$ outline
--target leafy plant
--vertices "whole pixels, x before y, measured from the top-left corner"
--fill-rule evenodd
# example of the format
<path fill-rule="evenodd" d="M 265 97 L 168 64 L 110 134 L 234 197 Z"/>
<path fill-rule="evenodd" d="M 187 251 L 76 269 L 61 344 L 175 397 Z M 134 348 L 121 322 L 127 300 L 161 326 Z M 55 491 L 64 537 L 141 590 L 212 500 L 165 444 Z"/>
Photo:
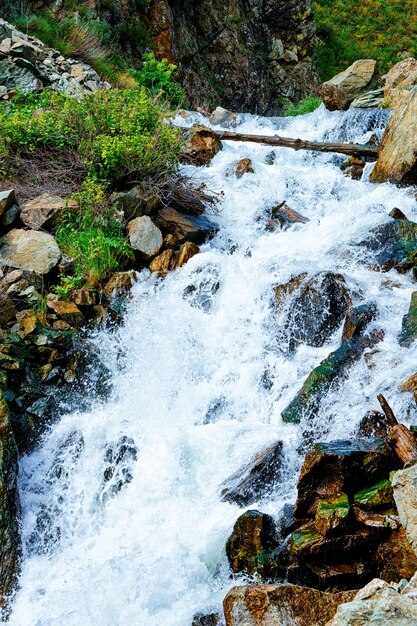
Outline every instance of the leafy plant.
<path fill-rule="evenodd" d="M 150 90 L 152 93 L 161 95 L 169 101 L 172 105 L 183 106 L 186 100 L 185 93 L 180 85 L 174 80 L 177 69 L 176 65 L 169 63 L 168 59 L 157 60 L 152 52 L 143 55 L 143 65 L 141 70 L 134 70 L 131 75 L 137 80 L 138 84 Z"/>
<path fill-rule="evenodd" d="M 308 96 L 297 104 L 288 103 L 284 109 L 284 116 L 294 116 L 301 115 L 312 112 L 318 108 L 321 104 L 320 98 L 310 95 L 312 96 Z"/>

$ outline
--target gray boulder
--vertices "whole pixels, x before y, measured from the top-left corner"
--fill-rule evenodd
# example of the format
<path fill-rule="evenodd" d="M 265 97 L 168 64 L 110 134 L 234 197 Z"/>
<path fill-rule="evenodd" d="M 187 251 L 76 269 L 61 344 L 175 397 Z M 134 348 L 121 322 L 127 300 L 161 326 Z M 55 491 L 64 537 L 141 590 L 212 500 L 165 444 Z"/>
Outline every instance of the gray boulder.
<path fill-rule="evenodd" d="M 130 243 L 132 248 L 146 258 L 150 258 L 156 255 L 162 247 L 163 241 L 163 237 L 161 232 L 157 226 L 152 221 L 149 216 L 141 216 L 143 217 L 138 217 L 131 221 L 128 226 L 128 232 Z"/>
<path fill-rule="evenodd" d="M 61 257 L 61 252 L 56 241 L 52 235 L 41 231 L 18 229 L 14 229 L 0 239 L 0 265 L 18 268 L 43 275 L 49 273 L 57 264 Z"/>

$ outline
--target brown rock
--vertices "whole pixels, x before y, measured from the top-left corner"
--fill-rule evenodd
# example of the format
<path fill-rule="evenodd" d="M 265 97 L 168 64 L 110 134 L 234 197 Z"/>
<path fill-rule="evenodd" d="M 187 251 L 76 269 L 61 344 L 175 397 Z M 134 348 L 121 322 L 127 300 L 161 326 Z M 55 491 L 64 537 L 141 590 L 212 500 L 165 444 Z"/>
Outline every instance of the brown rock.
<path fill-rule="evenodd" d="M 178 242 L 190 241 L 197 244 L 202 244 L 207 239 L 213 236 L 217 232 L 218 227 L 203 216 L 197 216 L 187 215 L 171 207 L 166 207 L 159 212 L 154 218 L 154 222 L 164 234 L 174 234 L 177 238 Z"/>
<path fill-rule="evenodd" d="M 417 85 L 417 60 L 413 58 L 407 58 L 394 65 L 382 79 L 384 81 L 384 97 L 386 106 L 393 108 L 404 106 L 412 88 Z"/>
<path fill-rule="evenodd" d="M 345 592 L 334 594 L 290 584 L 280 585 L 257 585 L 233 587 L 226 596 L 223 603 L 226 622 L 226 626 L 288 626 L 293 623 L 299 626 L 323 626 L 335 613 L 339 604 L 350 601 L 354 596 L 356 592 Z"/>
<path fill-rule="evenodd" d="M 371 89 L 376 77 L 376 61 L 371 59 L 365 59 L 356 61 L 348 68 L 323 84 L 321 88 L 321 98 L 326 107 L 330 110 L 346 110 L 353 101 L 367 91 Z"/>
<path fill-rule="evenodd" d="M 197 165 L 202 165 L 210 162 L 215 155 L 222 149 L 221 141 L 211 129 L 205 126 L 194 124 L 190 130 L 186 138 L 184 146 L 182 150 L 182 157 L 186 160 L 196 164 Z"/>
<path fill-rule="evenodd" d="M 298 223 L 306 223 L 310 220 L 307 218 L 288 206 L 285 201 L 272 208 L 271 213 L 271 218 L 272 222 L 277 221 L 281 228 L 285 228 L 293 224 Z"/>
<path fill-rule="evenodd" d="M 250 158 L 242 158 L 237 164 L 235 170 L 236 177 L 239 179 L 243 177 L 244 174 L 250 173 L 254 173 L 253 167 L 252 166 L 252 162 Z"/>
<path fill-rule="evenodd" d="M 122 272 L 118 272 L 113 275 L 106 284 L 103 289 L 103 293 L 109 298 L 115 297 L 117 298 L 128 295 L 130 291 L 135 283 L 137 279 L 137 273 L 132 270 L 130 271 Z"/>
<path fill-rule="evenodd" d="M 404 528 L 400 528 L 392 532 L 388 540 L 380 544 L 376 553 L 376 558 L 381 569 L 380 570 L 379 577 L 388 582 L 398 582 L 402 579 L 409 579 L 414 575 L 417 570 L 417 558 L 412 549 L 408 541 Z"/>
<path fill-rule="evenodd" d="M 48 300 L 47 303 L 48 307 L 52 309 L 59 317 L 70 324 L 79 325 L 83 323 L 84 319 L 83 315 L 80 310 L 73 302 Z"/>
<path fill-rule="evenodd" d="M 277 546 L 276 531 L 274 522 L 272 517 L 268 515 L 255 510 L 249 510 L 239 517 L 235 524 L 231 535 L 226 544 L 226 552 L 231 568 L 234 573 L 244 572 L 249 574 L 262 573 L 263 565 L 265 561 L 265 555 L 270 552 Z"/>
<path fill-rule="evenodd" d="M 97 294 L 96 292 L 86 288 L 72 290 L 71 295 L 73 301 L 77 306 L 86 307 L 95 305 L 97 302 Z"/>
<path fill-rule="evenodd" d="M 154 258 L 149 267 L 150 270 L 159 274 L 162 276 L 175 269 L 177 264 L 177 260 L 178 258 L 176 252 L 172 249 L 167 249 L 161 254 Z"/>
<path fill-rule="evenodd" d="M 77 207 L 77 203 L 48 193 L 46 193 L 24 204 L 21 209 L 20 217 L 25 226 L 35 230 L 55 228 L 59 218 L 65 210 L 70 207 L 72 208 Z"/>
<path fill-rule="evenodd" d="M 191 258 L 200 252 L 200 248 L 195 244 L 191 242 L 185 242 L 181 247 L 179 252 L 178 259 L 176 267 L 179 268 L 186 264 Z"/>

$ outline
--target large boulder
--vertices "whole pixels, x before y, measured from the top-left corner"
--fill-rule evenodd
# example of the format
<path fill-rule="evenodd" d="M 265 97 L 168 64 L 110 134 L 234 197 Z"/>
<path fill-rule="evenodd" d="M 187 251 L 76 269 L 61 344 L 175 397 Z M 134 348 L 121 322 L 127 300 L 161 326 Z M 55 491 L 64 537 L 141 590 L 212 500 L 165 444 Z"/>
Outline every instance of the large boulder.
<path fill-rule="evenodd" d="M 370 230 L 368 236 L 362 241 L 358 245 L 371 254 L 366 255 L 366 262 L 374 269 L 378 271 L 388 271 L 393 268 L 403 271 L 411 268 L 414 263 L 414 254 L 417 250 L 417 223 L 404 219 L 397 219 L 380 225 Z"/>
<path fill-rule="evenodd" d="M 327 109 L 332 110 L 344 110 L 348 109 L 350 104 L 361 95 L 370 90 L 375 83 L 376 75 L 376 61 L 371 59 L 365 59 L 356 61 L 348 68 L 323 84 L 321 88 L 321 98 Z"/>
<path fill-rule="evenodd" d="M 281 474 L 283 462 L 283 445 L 280 440 L 274 444 L 264 449 L 255 456 L 252 460 L 223 483 L 221 495 L 223 500 L 245 506 L 261 498 L 265 497 L 272 492 Z"/>
<path fill-rule="evenodd" d="M 163 242 L 162 234 L 158 227 L 153 223 L 149 216 L 144 216 L 138 217 L 129 222 L 128 227 L 128 233 L 131 247 L 146 259 L 152 258 L 158 253 L 162 246 Z"/>
<path fill-rule="evenodd" d="M 11 427 L 8 408 L 2 391 L 0 391 L 0 606 L 4 605 L 4 600 L 13 590 L 16 580 L 19 566 L 20 542 L 18 524 L 19 503 L 17 487 L 17 476 L 18 470 L 16 445 Z"/>
<path fill-rule="evenodd" d="M 266 559 L 265 556 L 277 547 L 277 539 L 275 525 L 272 517 L 256 510 L 250 510 L 239 517 L 235 524 L 232 532 L 226 544 L 226 552 L 231 568 L 234 573 L 244 572 L 248 574 L 261 573 L 262 575 Z"/>
<path fill-rule="evenodd" d="M 378 149 L 378 161 L 371 175 L 371 182 L 415 183 L 417 178 L 417 89 L 413 88 L 409 93 L 403 105 L 396 108 L 387 126 Z"/>
<path fill-rule="evenodd" d="M 388 626 L 414 626 L 417 622 L 417 605 L 415 598 L 417 592 L 415 576 L 406 587 L 401 583 L 397 585 L 391 584 L 379 579 L 374 579 L 356 594 L 352 601 L 340 604 L 334 617 L 326 626 Z"/>
<path fill-rule="evenodd" d="M 23 204 L 21 208 L 20 217 L 24 225 L 31 229 L 38 230 L 42 229 L 45 230 L 56 227 L 58 222 L 59 218 L 67 208 L 71 207 L 73 208 L 77 206 L 76 202 L 62 198 L 48 193 L 45 193 L 40 196 Z"/>
<path fill-rule="evenodd" d="M 166 207 L 155 216 L 154 221 L 163 234 L 174 234 L 177 238 L 179 244 L 185 241 L 190 241 L 197 244 L 202 244 L 207 239 L 215 235 L 218 229 L 216 225 L 203 216 L 186 215 L 171 207 Z"/>
<path fill-rule="evenodd" d="M 182 158 L 197 165 L 201 165 L 209 163 L 216 154 L 223 148 L 220 140 L 213 130 L 203 125 L 193 125 L 188 134 L 187 135 L 182 151 Z"/>
<path fill-rule="evenodd" d="M 160 196 L 138 185 L 136 185 L 127 191 L 119 192 L 112 195 L 111 199 L 113 203 L 121 208 L 126 219 L 128 220 L 146 215 L 149 215 L 156 210 L 160 202 Z"/>
<path fill-rule="evenodd" d="M 417 60 L 413 58 L 406 58 L 392 67 L 382 79 L 384 82 L 384 93 L 385 105 L 391 108 L 396 108 L 405 104 L 410 92 L 417 84 Z"/>
<path fill-rule="evenodd" d="M 356 592 L 328 593 L 296 585 L 288 584 L 271 585 L 254 585 L 234 587 L 228 592 L 223 602 L 226 626 L 288 626 L 293 623 L 299 626 L 324 626 L 327 621 L 333 617 L 339 604 L 350 601 Z"/>
<path fill-rule="evenodd" d="M 398 511 L 399 517 L 402 525 L 405 529 L 408 539 L 415 553 L 417 554 L 417 464 L 396 472 L 392 475 L 391 480 L 394 498 Z"/>
<path fill-rule="evenodd" d="M 41 231 L 18 229 L 14 229 L 0 239 L 0 265 L 3 265 L 22 269 L 42 275 L 48 274 L 57 264 L 61 257 L 61 252 L 56 241 L 52 235 Z"/>

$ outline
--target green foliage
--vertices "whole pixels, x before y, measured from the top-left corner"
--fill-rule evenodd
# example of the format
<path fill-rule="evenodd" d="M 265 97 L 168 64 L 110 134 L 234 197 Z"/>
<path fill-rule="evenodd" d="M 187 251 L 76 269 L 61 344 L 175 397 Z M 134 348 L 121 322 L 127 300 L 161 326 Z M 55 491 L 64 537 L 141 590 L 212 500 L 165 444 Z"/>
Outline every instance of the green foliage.
<path fill-rule="evenodd" d="M 105 278 L 112 272 L 120 268 L 125 260 L 133 255 L 126 238 L 123 217 L 107 206 L 104 185 L 88 179 L 84 184 L 81 193 L 74 196 L 78 201 L 78 206 L 67 211 L 56 233 L 56 239 L 61 249 L 65 254 L 74 259 L 74 275 L 61 277 L 61 285 L 57 287 L 56 291 L 60 297 L 65 297 L 71 289 L 85 285 L 94 286 Z"/>
<path fill-rule="evenodd" d="M 314 2 L 319 41 L 317 49 L 317 57 L 320 75 L 324 82 L 347 67 L 357 59 L 366 58 L 373 58 L 377 60 L 381 72 L 385 72 L 391 66 L 400 60 L 403 52 L 416 56 L 417 52 L 417 0 L 363 0 L 359 3 L 355 0 L 318 0 Z"/>
<path fill-rule="evenodd" d="M 320 98 L 310 95 L 312 96 L 308 96 L 297 104 L 296 105 L 289 103 L 284 109 L 284 116 L 294 116 L 301 115 L 312 112 L 320 106 L 321 102 Z"/>
<path fill-rule="evenodd" d="M 132 76 L 137 80 L 138 84 L 146 88 L 155 94 L 159 94 L 166 98 L 172 105 L 180 106 L 184 105 L 185 99 L 185 94 L 181 86 L 173 80 L 177 69 L 175 65 L 169 63 L 167 59 L 157 60 L 153 53 L 143 55 L 143 66 L 141 70 L 132 72 Z"/>

